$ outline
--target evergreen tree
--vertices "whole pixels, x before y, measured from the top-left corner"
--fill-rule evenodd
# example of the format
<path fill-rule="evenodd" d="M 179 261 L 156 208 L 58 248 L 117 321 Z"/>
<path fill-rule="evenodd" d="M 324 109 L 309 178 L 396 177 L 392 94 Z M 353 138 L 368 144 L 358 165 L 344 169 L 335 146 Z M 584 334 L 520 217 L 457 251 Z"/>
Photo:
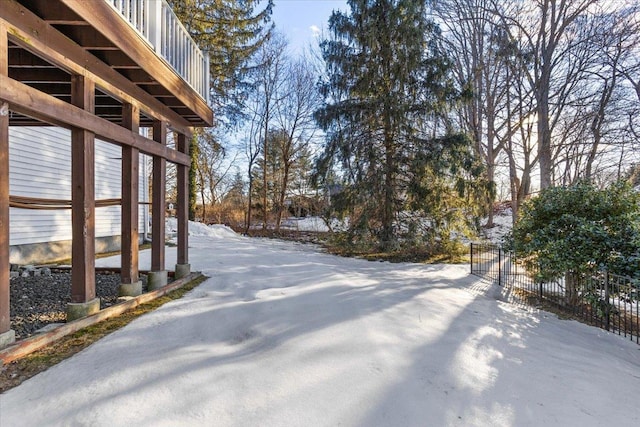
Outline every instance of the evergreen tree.
<path fill-rule="evenodd" d="M 326 66 L 326 76 L 321 88 L 326 104 L 316 114 L 317 121 L 327 135 L 327 141 L 317 165 L 317 176 L 324 176 L 338 163 L 345 174 L 341 192 L 331 200 L 349 215 L 352 229 L 372 233 L 386 250 L 390 248 L 397 235 L 398 214 L 417 204 L 418 197 L 409 198 L 411 192 L 422 187 L 410 186 L 416 175 L 422 176 L 427 168 L 436 176 L 447 167 L 454 172 L 462 169 L 438 161 L 440 155 L 455 147 L 468 144 L 466 138 L 453 138 L 446 122 L 446 106 L 459 99 L 449 74 L 449 62 L 438 44 L 438 26 L 428 18 L 424 0 L 349 0 L 351 13 L 334 12 L 329 21 L 330 37 L 320 43 L 321 50 Z M 451 161 L 470 164 L 470 151 L 458 149 L 464 156 L 447 156 Z"/>
<path fill-rule="evenodd" d="M 224 117 L 232 123 L 242 116 L 243 101 L 251 85 L 247 78 L 249 60 L 269 36 L 272 27 L 269 23 L 273 6 L 273 0 L 264 1 L 258 0 L 168 0 L 177 16 L 201 48 L 209 53 L 210 59 L 212 102 L 216 115 L 219 119 Z M 262 10 L 256 10 L 260 5 Z"/>
<path fill-rule="evenodd" d="M 236 171 L 232 182 L 231 187 L 224 197 L 223 202 L 228 203 L 237 208 L 242 209 L 244 208 L 245 198 L 245 186 L 246 186 L 241 173 Z"/>
<path fill-rule="evenodd" d="M 224 120 L 233 123 L 241 117 L 246 92 L 251 85 L 247 78 L 249 71 L 249 60 L 269 36 L 271 29 L 268 25 L 273 5 L 273 0 L 267 1 L 262 10 L 256 12 L 255 8 L 261 2 L 257 0 L 168 0 L 174 11 L 187 30 L 201 48 L 207 52 L 210 58 L 210 75 L 211 97 L 209 101 L 213 106 L 216 117 L 219 121 Z M 197 195 L 196 175 L 198 170 L 197 160 L 199 149 L 196 135 L 189 144 L 192 162 L 189 174 L 190 189 L 189 218 L 194 221 Z"/>
<path fill-rule="evenodd" d="M 189 143 L 189 152 L 191 160 L 191 163 L 189 171 L 189 211 L 188 216 L 190 221 L 195 221 L 196 208 L 197 204 L 197 168 L 198 150 L 197 135 L 193 134 Z"/>

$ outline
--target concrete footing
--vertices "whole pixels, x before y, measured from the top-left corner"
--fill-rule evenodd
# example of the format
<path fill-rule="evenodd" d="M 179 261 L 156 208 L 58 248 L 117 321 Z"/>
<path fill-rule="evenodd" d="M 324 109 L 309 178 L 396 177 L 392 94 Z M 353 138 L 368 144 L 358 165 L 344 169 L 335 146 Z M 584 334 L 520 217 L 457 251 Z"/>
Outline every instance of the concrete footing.
<path fill-rule="evenodd" d="M 161 271 L 150 271 L 147 276 L 147 287 L 149 291 L 155 290 L 164 287 L 168 282 L 168 272 L 165 270 Z"/>
<path fill-rule="evenodd" d="M 176 264 L 175 267 L 175 278 L 176 280 L 189 275 L 191 272 L 190 268 L 190 264 Z"/>
<path fill-rule="evenodd" d="M 119 287 L 119 296 L 137 296 L 142 294 L 142 281 L 138 281 L 134 283 L 121 283 Z"/>
<path fill-rule="evenodd" d="M 0 334 L 0 348 L 2 348 L 6 347 L 15 342 L 15 331 L 11 329 L 9 329 L 9 330 L 5 332 Z M 1 361 L 0 364 L 1 366 Z"/>
<path fill-rule="evenodd" d="M 82 318 L 96 313 L 100 311 L 100 298 L 96 298 L 90 301 L 82 303 L 67 303 L 67 322 Z"/>

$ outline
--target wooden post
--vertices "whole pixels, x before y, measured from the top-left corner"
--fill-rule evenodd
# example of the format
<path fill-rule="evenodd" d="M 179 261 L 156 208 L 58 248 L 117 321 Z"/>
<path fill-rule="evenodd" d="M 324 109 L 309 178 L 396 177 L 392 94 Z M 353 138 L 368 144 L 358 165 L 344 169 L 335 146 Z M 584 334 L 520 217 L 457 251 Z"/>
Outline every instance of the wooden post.
<path fill-rule="evenodd" d="M 166 202 L 165 198 L 166 180 L 166 159 L 154 155 L 153 160 L 152 183 L 152 248 L 151 271 L 148 278 L 148 286 L 150 290 L 156 289 L 167 284 L 167 272 L 165 269 L 165 222 Z M 166 146 L 167 128 L 166 123 L 161 121 L 154 121 L 153 126 L 153 140 Z"/>
<path fill-rule="evenodd" d="M 129 146 L 122 146 L 122 176 L 121 229 L 121 282 L 119 294 L 123 296 L 136 296 L 142 293 L 141 283 L 139 279 L 139 234 L 138 230 L 139 224 L 139 208 L 138 204 L 139 198 L 139 149 Z M 139 111 L 137 107 L 126 102 L 122 107 L 123 119 L 122 126 L 137 134 L 139 130 Z"/>
<path fill-rule="evenodd" d="M 10 328 L 10 294 L 9 283 L 10 279 L 9 246 L 10 217 L 9 206 L 9 104 L 0 100 L 0 347 L 12 343 L 15 339 L 15 334 Z M 0 22 L 0 75 L 8 76 L 8 43 L 6 27 Z"/>
<path fill-rule="evenodd" d="M 9 284 L 10 276 L 9 272 L 10 268 L 9 259 L 9 229 L 10 225 L 9 220 L 9 142 L 8 138 L 9 118 L 9 110 L 7 102 L 0 102 L 0 335 L 10 330 L 10 317 Z"/>
<path fill-rule="evenodd" d="M 188 232 L 189 198 L 189 167 L 182 165 L 176 165 L 177 171 L 177 220 L 178 224 L 177 229 L 178 233 L 177 238 L 177 264 L 175 268 L 176 279 L 190 274 L 190 269 L 188 253 Z M 177 145 L 177 149 L 182 153 L 189 154 L 189 142 L 187 138 L 184 134 L 178 134 Z"/>
<path fill-rule="evenodd" d="M 71 320 L 91 314 L 99 310 L 99 301 L 95 296 L 95 155 L 95 135 L 91 132 L 81 128 L 73 128 L 71 133 L 72 171 L 72 273 L 71 302 L 67 310 L 67 320 Z M 81 75 L 73 75 L 71 79 L 71 103 L 93 114 L 95 107 L 95 83 Z"/>

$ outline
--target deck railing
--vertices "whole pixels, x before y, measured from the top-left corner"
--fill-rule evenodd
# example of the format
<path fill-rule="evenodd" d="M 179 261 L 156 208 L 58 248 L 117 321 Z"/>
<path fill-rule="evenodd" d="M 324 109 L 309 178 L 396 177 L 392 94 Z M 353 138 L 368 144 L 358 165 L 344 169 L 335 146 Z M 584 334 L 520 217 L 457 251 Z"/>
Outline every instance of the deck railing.
<path fill-rule="evenodd" d="M 177 73 L 199 93 L 202 98 L 208 101 L 209 85 L 209 56 L 203 53 L 165 0 L 104 0 L 110 5 L 149 43 L 156 53 L 166 60 Z"/>

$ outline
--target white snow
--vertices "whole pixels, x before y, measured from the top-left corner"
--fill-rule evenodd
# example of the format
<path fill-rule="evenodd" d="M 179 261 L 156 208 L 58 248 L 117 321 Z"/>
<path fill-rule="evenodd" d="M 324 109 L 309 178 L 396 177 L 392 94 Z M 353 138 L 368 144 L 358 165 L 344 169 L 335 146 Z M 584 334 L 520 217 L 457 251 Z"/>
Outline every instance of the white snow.
<path fill-rule="evenodd" d="M 229 227 L 217 224 L 208 226 L 202 223 L 189 221 L 189 236 L 210 237 L 220 239 L 233 239 L 239 236 Z M 177 218 L 167 218 L 165 225 L 165 231 L 167 235 L 174 235 L 177 231 Z"/>
<path fill-rule="evenodd" d="M 309 216 L 307 217 L 290 217 L 282 221 L 281 228 L 304 232 L 326 232 L 331 231 L 323 218 L 314 216 Z M 333 231 L 345 231 L 348 227 L 348 218 L 343 219 L 331 218 L 329 222 Z"/>
<path fill-rule="evenodd" d="M 512 227 L 512 211 L 510 207 L 509 208 L 496 212 L 493 219 L 494 221 L 494 227 L 487 229 L 483 229 L 486 239 L 493 243 L 498 244 L 502 244 L 504 236 L 511 231 Z"/>
<path fill-rule="evenodd" d="M 336 257 L 318 252 L 314 246 L 238 236 L 214 226 L 210 231 L 192 225 L 190 241 L 190 261 L 194 270 L 200 270 L 211 277 L 188 295 L 142 317 L 68 359 L 0 396 L 0 426 L 49 426 L 72 425 L 113 426 L 557 426 L 640 425 L 640 346 L 602 330 L 493 299 L 497 291 L 468 273 L 468 266 L 382 263 Z M 98 265 L 117 265 L 118 257 L 98 260 Z M 175 247 L 167 250 L 167 267 L 175 260 Z M 141 252 L 142 263 L 149 263 L 149 251 Z"/>
<path fill-rule="evenodd" d="M 330 231 L 323 219 L 319 217 L 304 217 L 300 218 L 294 217 L 284 219 L 281 225 L 281 228 L 294 230 L 299 231 L 321 232 L 325 232 Z"/>

